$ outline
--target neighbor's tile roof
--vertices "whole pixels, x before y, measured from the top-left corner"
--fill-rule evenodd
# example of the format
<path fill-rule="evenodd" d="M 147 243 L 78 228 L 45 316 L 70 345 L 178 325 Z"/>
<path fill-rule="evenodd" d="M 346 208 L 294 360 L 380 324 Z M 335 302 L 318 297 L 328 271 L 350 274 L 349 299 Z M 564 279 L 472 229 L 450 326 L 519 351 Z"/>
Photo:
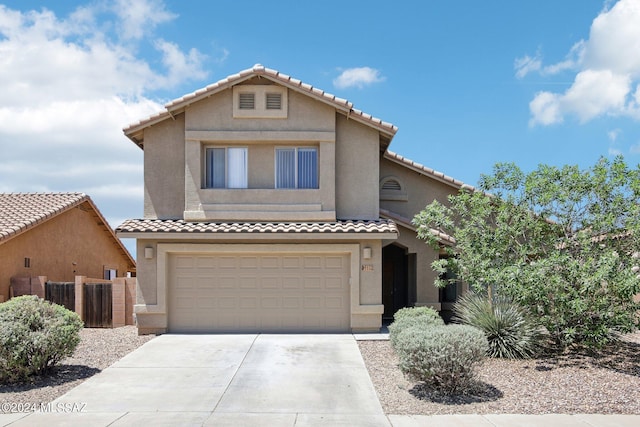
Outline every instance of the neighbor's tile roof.
<path fill-rule="evenodd" d="M 332 222 L 189 222 L 181 220 L 135 219 L 126 221 L 115 229 L 117 233 L 179 233 L 192 234 L 211 233 L 224 234 L 251 233 L 255 234 L 266 233 L 287 233 L 291 234 L 310 233 L 334 233 L 338 234 L 353 233 L 375 234 L 380 233 L 397 233 L 398 229 L 393 221 L 387 219 L 373 220 L 348 220 Z"/>
<path fill-rule="evenodd" d="M 0 193 L 0 242 L 4 241 L 21 233 L 32 227 L 53 217 L 70 208 L 79 205 L 90 198 L 82 193 Z"/>
<path fill-rule="evenodd" d="M 172 112 L 177 112 L 181 109 L 199 100 L 203 99 L 232 86 L 255 76 L 263 76 L 292 89 L 306 94 L 326 103 L 347 114 L 349 118 L 359 120 L 376 128 L 392 137 L 397 131 L 397 127 L 390 123 L 381 120 L 353 107 L 352 103 L 347 100 L 343 99 L 275 70 L 267 68 L 259 63 L 250 68 L 229 76 L 217 82 L 171 101 L 164 106 L 166 110 L 155 114 L 147 118 L 132 124 L 123 129 L 126 135 L 130 137 L 137 132 L 146 127 L 172 117 Z"/>

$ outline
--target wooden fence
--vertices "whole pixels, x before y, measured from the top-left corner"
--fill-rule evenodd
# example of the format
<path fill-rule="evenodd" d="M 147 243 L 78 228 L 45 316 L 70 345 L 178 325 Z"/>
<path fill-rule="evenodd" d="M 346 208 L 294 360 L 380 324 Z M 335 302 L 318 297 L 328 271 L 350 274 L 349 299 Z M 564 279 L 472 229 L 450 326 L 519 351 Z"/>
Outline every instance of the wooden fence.
<path fill-rule="evenodd" d="M 112 328 L 128 325 L 135 325 L 133 311 L 136 295 L 136 278 L 116 278 L 112 280 L 94 279 L 83 276 L 76 276 L 74 282 L 49 282 L 45 276 L 38 277 L 12 278 L 12 297 L 27 294 L 36 295 L 61 305 L 79 314 L 86 327 L 103 327 Z"/>

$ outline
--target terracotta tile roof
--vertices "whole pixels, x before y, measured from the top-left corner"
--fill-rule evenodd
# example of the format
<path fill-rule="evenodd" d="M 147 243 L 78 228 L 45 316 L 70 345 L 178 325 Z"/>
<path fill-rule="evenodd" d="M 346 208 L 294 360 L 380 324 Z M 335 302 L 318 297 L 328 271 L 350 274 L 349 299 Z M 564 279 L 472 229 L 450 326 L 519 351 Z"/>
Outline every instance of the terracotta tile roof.
<path fill-rule="evenodd" d="M 124 133 L 140 146 L 140 142 L 135 140 L 134 134 L 149 126 L 169 118 L 188 105 L 256 76 L 262 76 L 287 87 L 313 97 L 334 107 L 345 114 L 351 119 L 358 120 L 376 128 L 391 137 L 397 132 L 397 127 L 390 123 L 381 120 L 353 107 L 352 103 L 347 100 L 343 99 L 275 70 L 267 68 L 260 64 L 256 64 L 251 68 L 239 72 L 193 92 L 171 101 L 165 105 L 166 110 L 155 114 L 147 118 L 132 124 L 123 129 Z"/>
<path fill-rule="evenodd" d="M 66 211 L 82 204 L 88 204 L 94 215 L 98 220 L 98 224 L 104 227 L 111 235 L 114 243 L 118 248 L 119 252 L 129 261 L 131 267 L 135 269 L 135 261 L 109 225 L 89 196 L 83 193 L 0 193 L 0 244 L 19 235 L 24 232 Z"/>
<path fill-rule="evenodd" d="M 0 242 L 4 241 L 21 233 L 28 229 L 88 200 L 88 196 L 82 193 L 0 193 Z"/>
<path fill-rule="evenodd" d="M 396 225 L 393 221 L 385 219 L 367 221 L 363 220 L 350 220 L 331 222 L 211 222 L 189 222 L 181 220 L 137 219 L 132 219 L 126 221 L 115 229 L 117 233 L 158 233 L 211 234 L 265 234 L 276 233 L 297 234 L 320 233 L 332 233 L 339 234 L 352 233 L 373 234 L 398 232 Z"/>
<path fill-rule="evenodd" d="M 458 189 L 463 188 L 473 191 L 475 191 L 474 187 L 456 179 L 416 162 L 388 150 L 384 153 L 384 157 L 401 165 L 409 168 L 424 175 L 431 177 L 439 181 Z"/>

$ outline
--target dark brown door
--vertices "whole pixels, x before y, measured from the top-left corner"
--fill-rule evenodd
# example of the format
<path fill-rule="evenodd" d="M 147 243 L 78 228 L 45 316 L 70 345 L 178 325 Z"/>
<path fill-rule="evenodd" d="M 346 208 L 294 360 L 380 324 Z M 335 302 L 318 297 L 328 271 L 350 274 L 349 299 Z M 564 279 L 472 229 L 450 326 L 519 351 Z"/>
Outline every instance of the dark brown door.
<path fill-rule="evenodd" d="M 383 248 L 383 269 L 382 273 L 383 285 L 383 298 L 384 310 L 383 319 L 393 319 L 393 315 L 398 309 L 408 306 L 408 285 L 407 262 L 407 257 L 404 249 L 392 244 Z"/>

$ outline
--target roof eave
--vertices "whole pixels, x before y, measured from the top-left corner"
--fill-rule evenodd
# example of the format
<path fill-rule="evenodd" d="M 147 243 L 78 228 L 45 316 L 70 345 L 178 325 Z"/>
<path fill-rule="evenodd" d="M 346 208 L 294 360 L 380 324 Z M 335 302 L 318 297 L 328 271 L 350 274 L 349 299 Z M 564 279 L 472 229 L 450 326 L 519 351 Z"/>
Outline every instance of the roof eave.
<path fill-rule="evenodd" d="M 389 143 L 397 131 L 397 127 L 353 108 L 353 104 L 347 100 L 335 96 L 277 71 L 257 65 L 250 69 L 244 70 L 194 92 L 165 104 L 165 110 L 128 126 L 123 129 L 124 134 L 142 149 L 144 140 L 143 133 L 145 129 L 183 112 L 185 108 L 196 102 L 203 100 L 243 82 L 255 77 L 265 78 L 295 91 L 311 97 L 334 108 L 349 118 L 374 128 L 386 137 Z M 390 144 L 386 143 L 385 149 Z"/>

